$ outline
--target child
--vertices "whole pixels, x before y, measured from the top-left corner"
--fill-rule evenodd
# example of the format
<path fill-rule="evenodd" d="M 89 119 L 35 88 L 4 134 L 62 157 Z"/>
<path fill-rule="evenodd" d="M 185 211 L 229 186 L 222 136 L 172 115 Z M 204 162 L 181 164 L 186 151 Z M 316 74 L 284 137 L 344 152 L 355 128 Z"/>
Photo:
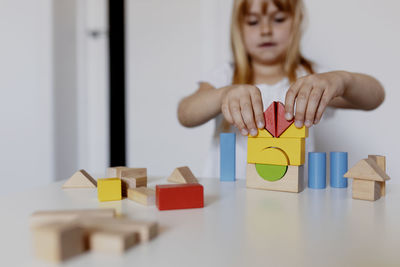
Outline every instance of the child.
<path fill-rule="evenodd" d="M 318 123 L 327 107 L 369 110 L 377 108 L 384 100 L 384 89 L 376 79 L 367 75 L 342 71 L 322 72 L 300 54 L 301 25 L 303 14 L 303 5 L 301 0 L 234 0 L 231 30 L 231 42 L 234 62 L 223 66 L 208 77 L 200 82 L 198 90 L 181 101 L 178 108 L 178 117 L 181 124 L 187 127 L 197 126 L 215 118 L 216 127 L 204 177 L 219 177 L 219 132 L 233 131 L 237 133 L 236 156 L 237 178 L 245 178 L 247 147 L 247 135 L 257 136 L 259 129 L 264 128 L 263 111 L 274 101 L 280 101 L 285 104 L 286 120 L 294 119 L 296 127 L 301 128 L 304 124 L 307 128 Z M 308 151 L 312 150 L 314 141 L 311 127 L 306 143 Z"/>

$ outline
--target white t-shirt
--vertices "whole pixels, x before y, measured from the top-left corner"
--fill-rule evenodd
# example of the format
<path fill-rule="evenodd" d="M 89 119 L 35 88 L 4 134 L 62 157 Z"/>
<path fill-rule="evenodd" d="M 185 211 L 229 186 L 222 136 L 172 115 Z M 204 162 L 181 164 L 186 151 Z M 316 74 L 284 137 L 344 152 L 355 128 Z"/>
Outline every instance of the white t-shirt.
<path fill-rule="evenodd" d="M 224 115 L 220 114 L 214 119 L 215 128 L 205 166 L 203 173 L 203 177 L 211 177 L 215 178 L 220 176 L 220 171 L 219 167 L 220 163 L 219 142 L 219 135 L 221 132 L 221 123 Z M 290 86 L 289 78 L 285 78 L 273 85 L 263 84 L 258 84 L 256 85 L 261 91 L 264 110 L 274 101 L 279 101 L 285 104 L 285 95 Z M 247 136 L 242 136 L 236 127 L 231 126 L 230 131 L 236 133 L 236 179 L 245 179 L 247 160 Z M 212 85 L 216 88 L 224 87 L 232 84 L 233 68 L 233 64 L 227 63 L 212 71 L 198 82 L 206 82 Z M 314 151 L 315 144 L 313 126 L 309 130 L 309 136 L 306 140 L 306 163 L 308 151 Z M 297 73 L 297 77 L 301 77 L 307 75 L 306 71 L 300 68 Z"/>

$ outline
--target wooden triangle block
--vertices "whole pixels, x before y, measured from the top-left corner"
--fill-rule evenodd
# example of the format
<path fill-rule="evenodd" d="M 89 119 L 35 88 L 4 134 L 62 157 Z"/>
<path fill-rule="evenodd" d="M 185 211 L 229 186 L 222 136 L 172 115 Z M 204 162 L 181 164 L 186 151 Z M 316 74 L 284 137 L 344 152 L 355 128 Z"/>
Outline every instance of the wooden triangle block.
<path fill-rule="evenodd" d="M 264 113 L 265 123 L 265 129 L 274 137 L 276 137 L 276 112 L 275 114 L 276 109 L 275 108 L 276 104 L 275 103 L 277 102 L 273 102 L 265 111 Z"/>
<path fill-rule="evenodd" d="M 283 103 L 279 102 L 275 102 L 276 104 L 276 122 L 277 120 L 276 129 L 276 137 L 278 137 L 292 124 L 294 120 L 287 121 L 285 118 L 285 109 Z"/>
<path fill-rule="evenodd" d="M 385 181 L 390 179 L 390 178 L 378 165 L 373 159 L 369 158 L 365 159 L 362 159 L 352 167 L 348 172 L 344 174 L 344 177 L 349 178 L 354 178 L 368 180 L 381 181 Z"/>
<path fill-rule="evenodd" d="M 198 183 L 198 181 L 193 174 L 189 167 L 185 166 L 183 167 L 179 167 L 174 170 L 167 180 L 168 182 L 179 183 Z"/>
<path fill-rule="evenodd" d="M 97 183 L 95 179 L 88 174 L 85 170 L 82 169 L 78 171 L 66 181 L 62 187 L 63 188 L 95 188 L 97 187 Z"/>

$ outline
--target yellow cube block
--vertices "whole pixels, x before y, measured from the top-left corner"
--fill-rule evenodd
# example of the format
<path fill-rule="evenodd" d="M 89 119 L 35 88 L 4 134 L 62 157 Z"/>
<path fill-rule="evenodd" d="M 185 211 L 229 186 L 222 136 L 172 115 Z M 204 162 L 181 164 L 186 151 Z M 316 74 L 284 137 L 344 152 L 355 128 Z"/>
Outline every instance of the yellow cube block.
<path fill-rule="evenodd" d="M 280 138 L 304 138 L 308 137 L 308 132 L 309 134 L 308 128 L 304 126 L 301 128 L 300 129 L 295 126 L 293 122 L 279 137 Z"/>
<path fill-rule="evenodd" d="M 121 200 L 122 196 L 121 191 L 121 179 L 117 178 L 106 178 L 102 179 L 98 179 L 97 183 L 98 191 L 98 197 L 99 201 L 108 201 Z"/>
<path fill-rule="evenodd" d="M 248 152 L 247 159 L 248 163 L 270 164 L 277 165 L 292 165 L 296 166 L 303 165 L 305 161 L 305 138 L 283 138 L 248 138 Z"/>

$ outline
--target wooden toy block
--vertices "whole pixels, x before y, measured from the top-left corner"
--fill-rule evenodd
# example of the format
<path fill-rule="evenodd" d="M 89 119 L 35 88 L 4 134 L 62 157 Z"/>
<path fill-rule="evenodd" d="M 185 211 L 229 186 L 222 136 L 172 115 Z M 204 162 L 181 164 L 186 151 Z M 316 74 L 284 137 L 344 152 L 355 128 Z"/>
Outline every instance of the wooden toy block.
<path fill-rule="evenodd" d="M 189 184 L 194 183 L 198 183 L 198 181 L 193 174 L 189 167 L 185 166 L 183 167 L 179 167 L 174 170 L 167 180 L 168 182 L 179 183 L 187 183 Z"/>
<path fill-rule="evenodd" d="M 322 189 L 326 188 L 326 153 L 324 152 L 309 152 L 308 155 L 308 186 L 309 188 L 318 189 Z"/>
<path fill-rule="evenodd" d="M 78 171 L 73 175 L 63 184 L 62 188 L 95 188 L 97 187 L 97 183 L 95 179 L 88 174 L 85 170 L 82 169 Z"/>
<path fill-rule="evenodd" d="M 301 128 L 300 129 L 295 126 L 293 122 L 280 136 L 280 138 L 306 138 L 309 136 L 309 132 L 308 128 L 304 126 Z"/>
<path fill-rule="evenodd" d="M 146 177 L 147 179 L 147 168 L 131 168 L 123 166 L 118 166 L 120 167 L 111 167 L 107 168 L 107 176 L 110 177 L 122 178 L 123 177 L 132 177 L 137 178 Z"/>
<path fill-rule="evenodd" d="M 252 137 L 249 133 L 248 138 L 273 138 L 273 136 L 265 129 L 258 129 L 258 135 L 253 137 L 253 135 Z"/>
<path fill-rule="evenodd" d="M 266 109 L 264 113 L 265 123 L 265 129 L 274 137 L 276 137 L 276 102 L 272 102 L 270 106 Z"/>
<path fill-rule="evenodd" d="M 90 234 L 89 241 L 89 246 L 92 251 L 100 252 L 100 253 L 123 254 L 127 250 L 133 246 L 138 242 L 138 237 L 137 233 L 121 231 L 117 229 L 111 231 L 97 231 Z"/>
<path fill-rule="evenodd" d="M 151 205 L 155 205 L 155 190 L 150 188 L 144 187 L 138 187 L 140 188 L 136 188 L 128 189 L 128 191 L 127 195 L 129 199 L 141 204 L 149 206 Z"/>
<path fill-rule="evenodd" d="M 118 166 L 116 167 L 111 167 L 107 168 L 107 177 L 114 177 L 121 178 L 121 171 L 124 170 L 129 169 L 128 167 L 124 166 Z"/>
<path fill-rule="evenodd" d="M 236 137 L 235 133 L 221 133 L 220 136 L 220 181 L 236 181 Z"/>
<path fill-rule="evenodd" d="M 124 177 L 124 175 L 121 179 L 122 192 L 122 196 L 125 197 L 127 197 L 128 191 L 128 189 L 131 189 L 141 187 L 146 187 L 147 185 L 147 177 Z"/>
<path fill-rule="evenodd" d="M 38 211 L 33 213 L 30 217 L 30 224 L 31 228 L 35 228 L 44 225 L 54 223 L 52 224 L 59 223 L 67 223 L 75 220 L 79 218 L 99 219 L 110 218 L 115 217 L 115 209 L 84 209 L 82 210 L 60 210 Z"/>
<path fill-rule="evenodd" d="M 276 137 L 281 137 L 282 133 L 291 125 L 292 125 L 294 120 L 287 121 L 285 118 L 285 108 L 283 103 L 279 102 L 275 102 L 276 104 Z"/>
<path fill-rule="evenodd" d="M 126 218 L 105 218 L 101 220 L 94 220 L 86 218 L 80 218 L 78 221 L 79 225 L 92 232 L 103 231 L 114 231 L 116 230 L 131 233 L 137 233 L 139 238 L 139 242 L 145 242 L 149 241 L 153 238 L 158 235 L 159 229 L 157 222 L 151 222 L 139 221 Z"/>
<path fill-rule="evenodd" d="M 304 188 L 304 172 L 303 165 L 299 166 L 287 166 L 287 170 L 285 174 L 281 179 L 274 181 L 269 181 L 261 177 L 257 171 L 255 164 L 248 162 L 246 172 L 246 186 L 249 188 L 270 190 L 277 191 L 293 192 L 297 193 L 302 191 Z"/>
<path fill-rule="evenodd" d="M 386 172 L 386 158 L 385 156 L 375 155 L 368 155 L 368 158 L 373 159 L 381 169 L 385 172 Z M 384 196 L 386 195 L 386 182 L 384 181 L 380 183 L 381 189 L 381 195 Z"/>
<path fill-rule="evenodd" d="M 79 225 L 72 223 L 54 223 L 41 226 L 33 229 L 33 235 L 34 255 L 39 259 L 54 262 L 60 262 L 82 253 L 85 251 L 84 238 L 84 230 Z"/>
<path fill-rule="evenodd" d="M 287 156 L 289 162 L 290 163 L 286 165 L 294 165 L 296 166 L 303 165 L 305 161 L 305 139 L 301 138 L 300 139 L 294 138 L 248 138 L 248 150 L 247 159 L 248 163 L 272 164 L 277 165 L 285 165 L 283 162 L 284 157 L 281 156 L 277 159 L 274 157 L 278 154 L 277 150 L 272 151 L 270 148 L 277 148 Z"/>
<path fill-rule="evenodd" d="M 348 184 L 348 180 L 342 176 L 348 171 L 348 153 L 346 152 L 330 152 L 330 186 L 333 188 L 347 188 Z"/>
<path fill-rule="evenodd" d="M 373 159 L 369 158 L 365 159 L 362 159 L 357 163 L 346 173 L 345 173 L 344 177 L 351 178 L 355 178 L 367 180 L 372 180 L 381 182 L 383 181 L 390 180 L 390 178 L 378 165 Z"/>
<path fill-rule="evenodd" d="M 386 167 L 384 163 L 382 158 L 376 157 L 372 156 L 365 159 L 363 159 L 356 163 L 348 172 L 344 174 L 344 177 L 354 179 L 353 184 L 353 198 L 373 201 L 378 199 L 384 195 L 385 191 L 386 190 L 381 188 L 385 186 L 385 181 L 389 180 L 390 178 L 383 169 L 382 167 Z M 380 166 L 376 163 L 379 162 Z"/>
<path fill-rule="evenodd" d="M 121 169 L 120 172 L 120 176 L 119 178 L 125 177 L 136 178 L 147 178 L 147 168 L 127 168 L 125 169 Z"/>
<path fill-rule="evenodd" d="M 367 200 L 374 201 L 380 198 L 381 196 L 381 190 L 379 182 L 375 181 L 357 179 L 353 179 L 353 186 L 352 195 L 353 199 Z"/>
<path fill-rule="evenodd" d="M 203 208 L 204 204 L 204 192 L 202 184 L 181 184 L 177 185 L 156 185 L 156 204 L 159 210 L 183 209 L 198 208 Z"/>
<path fill-rule="evenodd" d="M 105 178 L 101 179 L 98 179 L 98 197 L 99 201 L 108 201 L 121 200 L 122 196 L 122 192 L 121 179 L 117 178 Z"/>

